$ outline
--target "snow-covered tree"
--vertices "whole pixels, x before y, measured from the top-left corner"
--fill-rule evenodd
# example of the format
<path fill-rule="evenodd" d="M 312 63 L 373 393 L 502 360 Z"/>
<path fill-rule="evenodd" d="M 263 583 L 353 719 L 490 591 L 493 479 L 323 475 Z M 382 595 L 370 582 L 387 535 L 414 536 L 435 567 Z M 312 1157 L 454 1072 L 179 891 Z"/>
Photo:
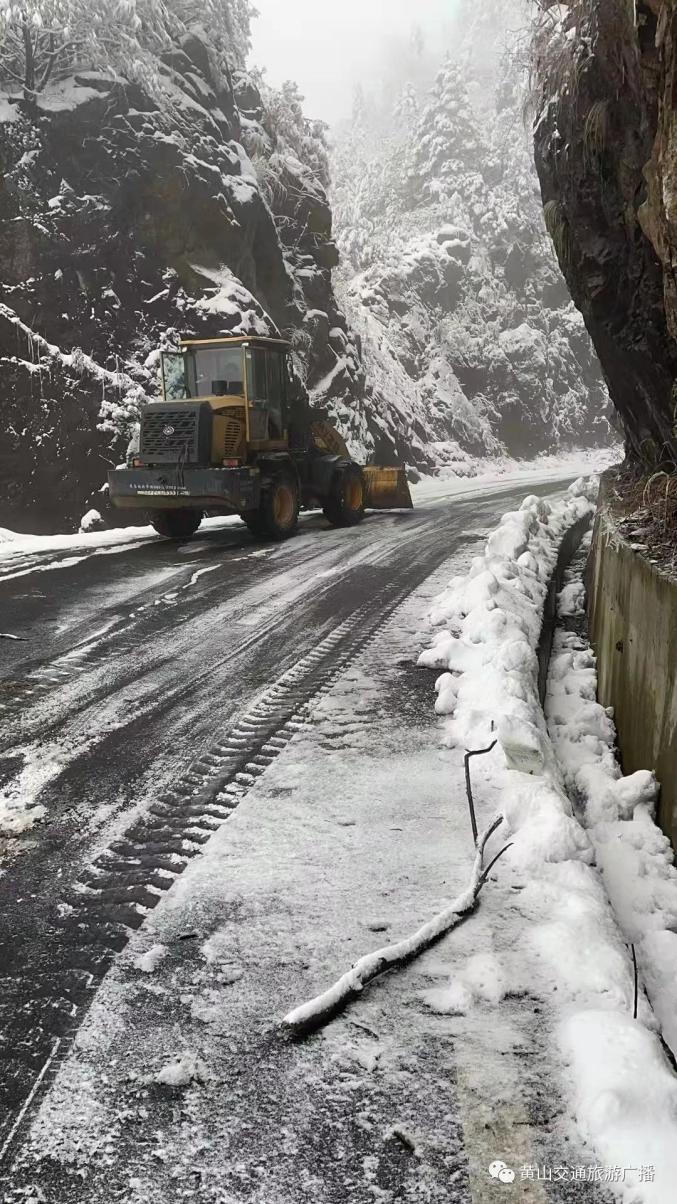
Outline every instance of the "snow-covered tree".
<path fill-rule="evenodd" d="M 267 133 L 271 136 L 275 149 L 282 153 L 290 153 L 311 172 L 322 186 L 326 188 L 329 182 L 329 166 L 325 123 L 307 118 L 303 110 L 304 98 L 294 82 L 286 81 L 280 89 L 264 88 L 264 100 L 266 112 L 263 123 Z"/>
<path fill-rule="evenodd" d="M 463 183 L 479 169 L 484 156 L 483 141 L 469 97 L 462 66 L 448 56 L 437 76 L 428 102 L 421 113 L 413 140 L 413 158 L 408 175 L 408 193 L 411 204 L 416 205 L 431 199 L 443 200 L 459 191 Z"/>
<path fill-rule="evenodd" d="M 571 315 L 566 292 L 546 239 L 537 181 L 522 115 L 526 83 L 523 60 L 514 42 L 521 37 L 522 0 L 465 0 L 449 36 L 437 40 L 420 76 L 414 55 L 405 56 L 399 46 L 389 60 L 387 87 L 372 79 L 372 93 L 337 134 L 332 164 L 335 231 L 342 258 L 338 274 L 339 291 L 352 325 L 361 336 L 371 404 L 390 424 L 393 415 L 420 459 L 462 471 L 466 454 L 494 454 L 501 446 L 517 452 L 579 440 L 604 427 L 604 391 L 583 324 Z M 451 57 L 444 59 L 444 40 L 452 47 Z"/>
<path fill-rule="evenodd" d="M 256 10 L 249 0 L 166 0 L 170 11 L 185 27 L 199 33 L 207 46 L 211 48 L 217 58 L 224 57 L 230 67 L 244 67 L 251 45 L 251 20 L 256 14 Z"/>
<path fill-rule="evenodd" d="M 69 75 L 75 70 L 109 63 L 124 65 L 132 71 L 145 50 L 156 50 L 168 41 L 169 16 L 163 0 L 0 0 L 0 83 L 11 88 L 20 88 L 24 100 L 31 106 L 49 83 Z"/>
<path fill-rule="evenodd" d="M 250 47 L 250 22 L 255 10 L 247 0 L 64 0 L 0 0 L 0 85 L 19 90 L 27 106 L 33 106 L 48 84 L 71 75 L 74 71 L 102 67 L 111 68 L 125 78 L 139 79 L 147 86 L 157 83 L 159 76 L 158 54 L 190 30 L 197 32 L 211 51 L 216 65 L 239 67 L 243 65 Z"/>

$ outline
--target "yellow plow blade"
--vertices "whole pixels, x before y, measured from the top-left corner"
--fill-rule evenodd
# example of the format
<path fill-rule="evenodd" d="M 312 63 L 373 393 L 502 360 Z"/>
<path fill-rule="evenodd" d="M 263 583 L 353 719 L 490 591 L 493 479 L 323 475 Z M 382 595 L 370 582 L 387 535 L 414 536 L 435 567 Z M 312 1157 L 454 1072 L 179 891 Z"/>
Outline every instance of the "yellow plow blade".
<path fill-rule="evenodd" d="M 366 486 L 366 508 L 377 510 L 402 509 L 414 509 L 405 468 L 382 468 L 370 466 L 363 469 L 363 473 Z"/>

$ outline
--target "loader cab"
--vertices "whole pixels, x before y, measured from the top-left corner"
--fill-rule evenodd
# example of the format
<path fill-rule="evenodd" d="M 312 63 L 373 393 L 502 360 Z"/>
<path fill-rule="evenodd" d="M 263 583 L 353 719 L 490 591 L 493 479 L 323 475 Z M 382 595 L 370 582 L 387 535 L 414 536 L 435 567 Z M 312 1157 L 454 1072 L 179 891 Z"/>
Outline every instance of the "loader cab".
<path fill-rule="evenodd" d="M 206 403 L 212 411 L 212 464 L 243 462 L 253 453 L 271 450 L 285 450 L 288 446 L 288 360 L 290 345 L 282 340 L 257 337 L 238 337 L 209 340 L 182 340 L 180 352 L 161 354 L 164 404 L 187 402 Z"/>

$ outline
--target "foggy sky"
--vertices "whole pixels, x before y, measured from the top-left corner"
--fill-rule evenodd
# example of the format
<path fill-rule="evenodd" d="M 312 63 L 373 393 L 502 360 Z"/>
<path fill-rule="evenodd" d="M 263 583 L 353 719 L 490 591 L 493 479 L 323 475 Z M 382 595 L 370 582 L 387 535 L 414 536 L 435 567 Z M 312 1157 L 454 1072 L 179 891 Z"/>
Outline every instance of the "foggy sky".
<path fill-rule="evenodd" d="M 414 23 L 419 23 L 431 37 L 439 37 L 448 26 L 456 0 L 345 0 L 254 0 L 261 16 L 253 22 L 254 45 L 251 59 L 252 65 L 266 68 L 269 82 L 277 87 L 286 79 L 295 79 L 306 98 L 305 114 L 333 123 L 349 113 L 356 82 L 368 83 L 370 73 L 377 67 L 388 38 L 408 36 Z"/>

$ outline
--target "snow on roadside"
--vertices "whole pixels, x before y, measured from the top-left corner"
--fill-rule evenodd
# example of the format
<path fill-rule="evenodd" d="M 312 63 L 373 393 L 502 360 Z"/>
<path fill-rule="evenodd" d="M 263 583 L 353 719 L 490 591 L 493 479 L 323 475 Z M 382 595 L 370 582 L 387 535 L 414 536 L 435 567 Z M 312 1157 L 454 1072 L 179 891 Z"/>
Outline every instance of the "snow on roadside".
<path fill-rule="evenodd" d="M 505 515 L 466 577 L 455 578 L 433 604 L 430 620 L 439 630 L 418 663 L 443 671 L 437 682 L 437 713 L 443 716 L 446 746 L 474 749 L 496 746 L 481 762 L 486 792 L 500 796 L 504 822 L 494 839 L 513 842 L 500 872 L 512 872 L 523 919 L 522 941 L 506 971 L 514 989 L 522 953 L 531 954 L 534 971 L 524 990 L 537 989 L 548 1001 L 561 1056 L 572 1072 L 568 1086 L 572 1119 L 601 1162 L 629 1169 L 612 1186 L 626 1204 L 670 1204 L 677 1175 L 677 1084 L 655 1031 L 657 1022 L 645 998 L 640 996 L 637 1019 L 633 1019 L 634 983 L 631 957 L 604 888 L 616 872 L 619 889 L 631 856 L 630 872 L 641 873 L 640 858 L 645 858 L 651 782 L 644 776 L 628 786 L 618 785 L 609 747 L 603 786 L 598 796 L 600 822 L 619 824 L 624 801 L 638 825 L 621 856 L 617 837 L 610 847 L 604 881 L 595 865 L 594 832 L 587 832 L 576 818 L 539 699 L 537 649 L 548 587 L 565 531 L 595 507 L 596 483 L 578 481 L 560 504 L 527 497 L 519 511 Z M 444 1012 L 468 1007 L 474 995 L 461 980 L 426 1002 Z M 595 698 L 589 675 L 585 689 L 561 718 L 562 740 L 572 720 Z M 598 744 L 614 730 L 605 711 L 586 712 Z M 568 649 L 578 672 L 589 671 L 583 653 Z M 646 939 L 667 940 L 666 928 Z M 588 748 L 587 737 L 580 737 L 579 749 Z"/>
<path fill-rule="evenodd" d="M 539 484 L 579 474 L 581 471 L 598 470 L 618 460 L 618 452 L 612 450 L 583 451 L 562 456 L 541 457 L 534 461 L 486 461 L 486 471 L 470 478 L 451 475 L 423 479 L 411 488 L 415 504 L 456 496 L 461 497 L 485 493 L 489 484 L 509 487 L 524 481 Z M 102 529 L 93 521 L 86 524 L 87 528 L 76 533 L 49 535 L 24 534 L 0 527 L 0 566 L 6 566 L 16 559 L 74 550 L 86 554 L 103 549 L 113 551 L 148 541 L 156 541 L 160 538 L 151 526 Z M 216 516 L 204 519 L 198 535 L 241 523 L 238 517 Z M 54 567 L 68 567 L 63 561 Z M 83 521 L 96 513 L 91 510 Z M 74 557 L 71 563 L 80 563 Z"/>
<path fill-rule="evenodd" d="M 654 821 L 658 787 L 652 772 L 640 771 L 624 777 L 615 755 L 616 733 L 611 712 L 597 702 L 596 659 L 585 637 L 559 629 L 556 633 L 545 709 L 550 735 L 572 797 L 580 804 L 581 818 L 593 846 L 607 892 L 626 939 L 635 946 L 640 973 L 667 1043 L 677 1057 L 677 914 L 677 870 L 669 841 Z M 584 587 L 579 575 L 563 591 Z"/>
<path fill-rule="evenodd" d="M 97 528 L 72 534 L 42 535 L 22 534 L 0 527 L 0 563 L 21 555 L 35 555 L 73 550 L 86 552 L 104 548 L 122 548 L 126 545 L 161 539 L 150 525 L 137 527 L 117 528 L 102 530 Z M 241 523 L 238 517 L 216 517 L 202 521 L 201 532 L 221 528 Z"/>
<path fill-rule="evenodd" d="M 507 486 L 524 481 L 539 484 L 568 477 L 575 478 L 601 472 L 619 462 L 623 455 L 618 447 L 605 449 L 582 449 L 576 452 L 553 455 L 544 455 L 533 459 L 522 461 L 506 458 L 486 458 L 476 463 L 472 472 L 462 476 L 450 469 L 441 469 L 435 477 L 422 475 L 418 484 L 412 486 L 412 493 L 415 503 L 460 494 L 484 494 L 487 484 Z"/>
<path fill-rule="evenodd" d="M 677 1180 L 677 1079 L 668 1064 L 656 1037 L 640 1024 L 616 1011 L 581 1010 L 572 1013 L 562 1024 L 561 1041 L 573 1069 L 573 1086 L 578 1126 L 582 1134 L 595 1148 L 602 1163 L 609 1168 L 634 1168 L 639 1178 L 638 1186 L 625 1181 L 613 1183 L 627 1204 L 671 1204 L 675 1197 L 674 1185 Z"/>

